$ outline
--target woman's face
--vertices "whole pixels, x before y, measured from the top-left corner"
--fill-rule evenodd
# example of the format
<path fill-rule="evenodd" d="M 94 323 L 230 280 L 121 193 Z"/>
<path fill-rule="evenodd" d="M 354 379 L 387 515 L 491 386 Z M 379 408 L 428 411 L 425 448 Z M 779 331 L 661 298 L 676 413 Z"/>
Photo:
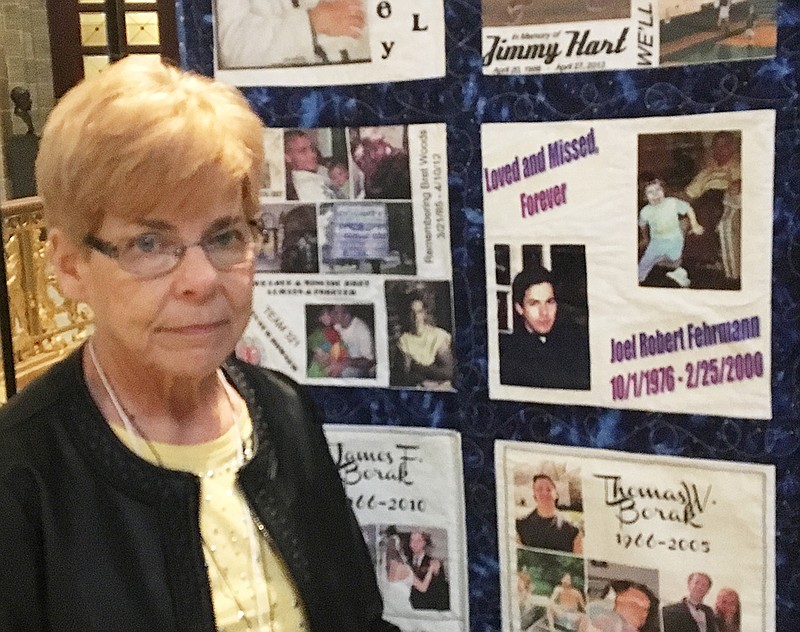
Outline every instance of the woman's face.
<path fill-rule="evenodd" d="M 419 300 L 415 300 L 411 302 L 410 309 L 410 313 L 412 328 L 418 334 L 424 327 L 426 320 L 427 313 L 423 302 Z"/>
<path fill-rule="evenodd" d="M 738 601 L 736 595 L 731 592 L 725 592 L 718 597 L 717 602 L 717 608 L 723 615 L 731 617 L 736 614 L 738 607 Z"/>
<path fill-rule="evenodd" d="M 214 371 L 233 349 L 244 329 L 250 314 L 252 293 L 253 262 L 244 263 L 226 271 L 214 269 L 201 247 L 190 247 L 174 270 L 156 279 L 141 279 L 120 268 L 115 260 L 95 251 L 76 260 L 74 279 L 65 279 L 76 298 L 89 304 L 95 315 L 95 337 L 98 349 L 133 368 L 146 368 L 166 375 L 202 377 Z M 116 245 L 139 234 L 157 229 L 175 235 L 186 244 L 196 242 L 226 222 L 244 219 L 239 185 L 219 189 L 221 178 L 206 174 L 185 187 L 186 192 L 173 195 L 140 219 L 126 219 L 109 212 L 95 235 Z"/>

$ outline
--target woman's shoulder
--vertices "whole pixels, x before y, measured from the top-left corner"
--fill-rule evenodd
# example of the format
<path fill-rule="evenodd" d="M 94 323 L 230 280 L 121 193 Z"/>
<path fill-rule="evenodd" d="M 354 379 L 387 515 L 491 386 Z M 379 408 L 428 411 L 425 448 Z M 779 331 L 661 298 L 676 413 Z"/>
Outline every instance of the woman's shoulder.
<path fill-rule="evenodd" d="M 287 375 L 275 370 L 251 364 L 232 356 L 223 364 L 223 370 L 240 391 L 245 390 L 242 394 L 246 398 L 250 396 L 258 398 L 267 397 L 273 398 L 278 397 L 294 400 L 303 399 L 305 395 L 303 388 L 294 380 Z"/>
<path fill-rule="evenodd" d="M 81 393 L 80 368 L 80 351 L 75 351 L 64 359 L 55 364 L 12 397 L 0 407 L 0 439 L 35 420 L 48 418 L 64 410 L 69 401 Z"/>
<path fill-rule="evenodd" d="M 246 363 L 232 356 L 225 362 L 223 369 L 237 390 L 247 403 L 255 424 L 262 427 L 268 426 L 271 433 L 279 432 L 293 434 L 307 432 L 309 426 L 321 426 L 321 420 L 317 407 L 306 388 L 300 385 L 290 377 L 278 371 Z"/>
<path fill-rule="evenodd" d="M 441 343 L 448 344 L 450 343 L 452 336 L 448 331 L 444 329 L 439 327 L 435 327 L 435 336 L 437 341 Z"/>
<path fill-rule="evenodd" d="M 19 467 L 36 469 L 42 471 L 50 469 L 54 461 L 52 457 L 63 450 L 64 429 L 69 415 L 74 415 L 76 410 L 81 408 L 79 401 L 82 389 L 79 375 L 80 357 L 79 352 L 76 359 L 74 354 L 51 367 L 0 407 L 0 477 L 4 480 L 9 471 Z"/>

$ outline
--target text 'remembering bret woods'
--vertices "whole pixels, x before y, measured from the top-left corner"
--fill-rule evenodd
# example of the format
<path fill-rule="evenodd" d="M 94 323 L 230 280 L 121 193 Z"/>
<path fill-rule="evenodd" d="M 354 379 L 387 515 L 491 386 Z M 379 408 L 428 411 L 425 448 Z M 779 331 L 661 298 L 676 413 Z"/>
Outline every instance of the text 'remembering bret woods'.
<path fill-rule="evenodd" d="M 434 240 L 442 241 L 447 239 L 447 222 L 445 202 L 443 194 L 443 180 L 446 175 L 443 168 L 444 160 L 441 153 L 429 151 L 428 130 L 423 127 L 419 132 L 419 142 L 418 161 L 420 182 L 419 187 L 422 197 L 423 227 L 425 247 L 424 252 L 424 263 L 433 264 L 435 256 Z"/>

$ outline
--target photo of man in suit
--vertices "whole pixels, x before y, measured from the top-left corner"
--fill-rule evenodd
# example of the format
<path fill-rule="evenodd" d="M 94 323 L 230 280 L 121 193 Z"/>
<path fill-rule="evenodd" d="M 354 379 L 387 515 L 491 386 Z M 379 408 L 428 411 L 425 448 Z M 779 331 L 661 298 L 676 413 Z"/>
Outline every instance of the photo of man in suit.
<path fill-rule="evenodd" d="M 432 556 L 426 551 L 431 543 L 430 535 L 420 530 L 415 530 L 410 533 L 409 541 L 412 569 L 416 577 L 424 583 L 430 572 L 430 578 L 424 591 L 417 587 L 417 582 L 412 586 L 410 600 L 412 608 L 419 610 L 430 610 L 445 611 L 450 610 L 449 585 L 441 559 Z"/>
<path fill-rule="evenodd" d="M 566 308 L 559 303 L 559 288 L 565 284 L 565 279 L 556 280 L 552 272 L 537 264 L 530 264 L 516 275 L 512 283 L 513 308 L 516 318 L 513 334 L 500 334 L 500 384 L 559 389 L 590 390 L 590 363 L 588 329 L 574 320 Z"/>
<path fill-rule="evenodd" d="M 711 607 L 703 604 L 703 600 L 711 588 L 712 580 L 706 573 L 694 572 L 688 576 L 688 594 L 680 601 L 663 607 L 662 613 L 664 632 L 717 632 L 714 613 Z"/>

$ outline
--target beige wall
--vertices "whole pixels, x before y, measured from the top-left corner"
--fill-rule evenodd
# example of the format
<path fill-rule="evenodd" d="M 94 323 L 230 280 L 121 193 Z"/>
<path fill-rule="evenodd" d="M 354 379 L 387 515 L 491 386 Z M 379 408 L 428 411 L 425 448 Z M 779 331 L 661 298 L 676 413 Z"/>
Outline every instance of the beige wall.
<path fill-rule="evenodd" d="M 33 103 L 32 116 L 36 132 L 40 133 L 45 119 L 54 103 L 50 49 L 45 0 L 0 0 L 0 129 L 4 141 L 12 134 L 24 133 L 27 127 L 20 119 L 12 115 L 13 105 L 10 99 L 10 90 L 16 86 L 26 87 L 30 91 Z M 0 201 L 6 199 L 7 181 L 3 178 L 4 186 L 0 188 Z M 2 145 L 0 145 L 0 162 L 4 163 Z"/>

